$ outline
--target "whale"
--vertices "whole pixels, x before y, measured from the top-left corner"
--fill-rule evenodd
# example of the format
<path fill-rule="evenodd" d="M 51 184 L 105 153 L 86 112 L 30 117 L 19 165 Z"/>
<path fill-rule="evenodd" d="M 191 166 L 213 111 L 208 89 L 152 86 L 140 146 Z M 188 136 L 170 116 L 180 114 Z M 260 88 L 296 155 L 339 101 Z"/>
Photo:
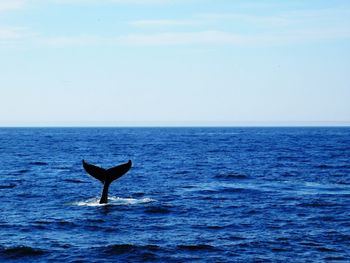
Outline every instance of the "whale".
<path fill-rule="evenodd" d="M 99 203 L 102 204 L 107 204 L 108 202 L 108 192 L 110 184 L 115 180 L 121 177 L 129 171 L 132 165 L 132 161 L 130 160 L 126 163 L 107 169 L 102 168 L 95 165 L 90 164 L 82 160 L 83 167 L 86 172 L 93 177 L 98 180 L 103 184 L 103 189 L 101 197 Z"/>

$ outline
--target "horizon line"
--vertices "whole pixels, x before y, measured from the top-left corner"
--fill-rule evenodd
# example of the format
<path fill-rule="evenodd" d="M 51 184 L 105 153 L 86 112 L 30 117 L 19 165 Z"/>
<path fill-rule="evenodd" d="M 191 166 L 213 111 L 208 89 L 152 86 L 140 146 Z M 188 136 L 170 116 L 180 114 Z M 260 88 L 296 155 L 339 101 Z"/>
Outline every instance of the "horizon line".
<path fill-rule="evenodd" d="M 239 122 L 211 121 L 197 121 L 193 122 L 179 121 L 150 121 L 128 122 L 99 122 L 94 122 L 24 122 L 12 123 L 8 122 L 0 123 L 0 128 L 50 128 L 104 128 L 102 127 L 111 128 L 126 128 L 169 127 L 179 128 L 184 127 L 233 127 L 350 127 L 350 121 L 290 121 L 292 122 L 284 121 L 243 121 Z"/>

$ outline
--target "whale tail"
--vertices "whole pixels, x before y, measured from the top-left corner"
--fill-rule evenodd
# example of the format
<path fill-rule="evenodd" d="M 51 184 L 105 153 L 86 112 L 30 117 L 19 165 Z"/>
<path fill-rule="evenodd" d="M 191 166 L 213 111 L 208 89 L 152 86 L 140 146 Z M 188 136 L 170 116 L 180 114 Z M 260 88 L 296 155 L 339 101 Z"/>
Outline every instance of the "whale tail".
<path fill-rule="evenodd" d="M 109 185 L 115 180 L 119 178 L 125 174 L 129 171 L 132 165 L 131 159 L 126 163 L 107 169 L 102 168 L 88 163 L 83 160 L 82 159 L 83 166 L 86 172 L 98 180 L 104 185 L 102 195 L 100 200 L 100 204 L 103 203 L 107 203 L 108 201 L 108 193 Z"/>

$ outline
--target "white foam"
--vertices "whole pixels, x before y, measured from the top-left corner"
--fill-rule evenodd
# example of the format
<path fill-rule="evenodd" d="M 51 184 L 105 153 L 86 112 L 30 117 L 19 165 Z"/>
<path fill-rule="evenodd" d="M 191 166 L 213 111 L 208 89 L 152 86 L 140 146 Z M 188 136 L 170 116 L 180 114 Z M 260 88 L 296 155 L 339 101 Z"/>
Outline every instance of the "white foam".
<path fill-rule="evenodd" d="M 98 197 L 94 197 L 96 198 L 91 198 L 86 200 L 75 202 L 74 201 L 73 205 L 82 206 L 96 206 L 115 205 L 131 205 L 142 204 L 152 202 L 156 200 L 149 198 L 136 199 L 132 198 L 110 197 L 108 199 L 108 204 L 100 204 L 99 202 L 100 198 Z"/>

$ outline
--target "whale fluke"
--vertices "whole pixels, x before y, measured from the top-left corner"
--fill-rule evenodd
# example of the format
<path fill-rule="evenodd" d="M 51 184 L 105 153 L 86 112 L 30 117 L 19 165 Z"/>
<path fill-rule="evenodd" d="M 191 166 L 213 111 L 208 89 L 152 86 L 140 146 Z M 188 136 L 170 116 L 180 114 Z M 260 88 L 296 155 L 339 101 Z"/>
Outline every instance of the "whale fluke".
<path fill-rule="evenodd" d="M 83 166 L 86 172 L 98 180 L 104 185 L 102 195 L 100 200 L 100 204 L 109 202 L 108 201 L 108 193 L 109 185 L 115 180 L 119 178 L 129 171 L 132 165 L 131 159 L 126 163 L 107 169 L 102 168 L 88 163 L 83 160 L 82 159 Z"/>

